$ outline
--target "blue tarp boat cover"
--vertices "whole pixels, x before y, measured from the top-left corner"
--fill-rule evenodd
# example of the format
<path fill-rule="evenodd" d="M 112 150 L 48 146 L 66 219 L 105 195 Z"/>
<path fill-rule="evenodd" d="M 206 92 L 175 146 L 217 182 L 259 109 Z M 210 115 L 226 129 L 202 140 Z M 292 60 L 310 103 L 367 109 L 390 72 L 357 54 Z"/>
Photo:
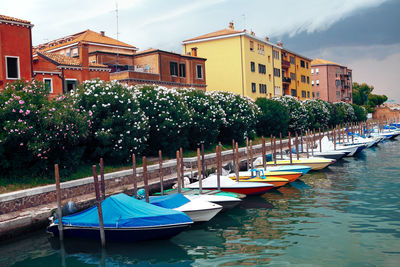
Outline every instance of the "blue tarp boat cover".
<path fill-rule="evenodd" d="M 193 222 L 185 213 L 156 206 L 133 198 L 124 194 L 118 194 L 109 197 L 102 202 L 102 210 L 104 227 L 109 228 L 121 228 L 158 226 Z M 64 217 L 62 219 L 64 225 L 86 227 L 99 227 L 97 206 L 92 207 L 79 213 Z M 57 219 L 54 223 L 58 223 Z"/>
<path fill-rule="evenodd" d="M 177 208 L 191 201 L 182 194 L 178 193 L 174 194 L 162 196 L 151 196 L 149 199 L 149 203 L 161 207 L 171 209 Z"/>

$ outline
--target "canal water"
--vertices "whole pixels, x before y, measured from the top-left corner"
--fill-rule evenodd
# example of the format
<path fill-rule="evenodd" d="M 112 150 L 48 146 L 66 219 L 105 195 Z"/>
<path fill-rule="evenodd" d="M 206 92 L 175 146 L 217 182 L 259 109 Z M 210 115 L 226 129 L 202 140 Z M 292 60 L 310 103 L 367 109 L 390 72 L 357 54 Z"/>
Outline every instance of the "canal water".
<path fill-rule="evenodd" d="M 236 266 L 240 265 L 275 266 L 400 266 L 400 141 L 389 141 L 380 144 L 375 148 L 365 150 L 356 157 L 343 160 L 325 170 L 308 174 L 300 181 L 265 195 L 246 199 L 242 205 L 228 212 L 219 215 L 208 223 L 197 225 L 168 241 L 143 242 L 136 244 L 108 244 L 106 249 L 101 250 L 98 242 L 89 242 L 85 240 L 67 240 L 61 249 L 58 240 L 50 239 L 42 230 L 9 243 L 0 244 L 0 266 L 145 266 Z"/>

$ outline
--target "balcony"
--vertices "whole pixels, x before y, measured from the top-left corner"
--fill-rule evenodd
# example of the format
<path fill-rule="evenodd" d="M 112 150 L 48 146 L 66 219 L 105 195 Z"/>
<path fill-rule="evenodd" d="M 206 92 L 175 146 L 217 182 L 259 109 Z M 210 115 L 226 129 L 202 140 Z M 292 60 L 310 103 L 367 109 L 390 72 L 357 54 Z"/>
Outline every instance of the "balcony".
<path fill-rule="evenodd" d="M 282 60 L 282 64 L 281 62 L 282 66 L 282 68 L 287 69 L 290 67 L 290 62 L 286 60 Z"/>
<path fill-rule="evenodd" d="M 291 82 L 291 78 L 287 77 L 282 77 L 282 82 L 285 83 L 290 84 Z"/>
<path fill-rule="evenodd" d="M 340 78 L 343 79 L 350 79 L 350 75 L 348 74 L 340 74 Z"/>

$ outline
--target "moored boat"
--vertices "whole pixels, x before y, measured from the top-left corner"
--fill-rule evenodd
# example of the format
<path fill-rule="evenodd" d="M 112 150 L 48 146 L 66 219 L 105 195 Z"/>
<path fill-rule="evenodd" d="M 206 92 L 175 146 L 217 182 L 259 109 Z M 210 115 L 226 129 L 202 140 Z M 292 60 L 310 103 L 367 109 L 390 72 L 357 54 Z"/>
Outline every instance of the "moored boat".
<path fill-rule="evenodd" d="M 103 221 L 106 240 L 121 241 L 126 241 L 130 242 L 137 241 L 159 239 L 166 239 L 175 236 L 188 227 L 193 222 L 187 215 L 182 212 L 155 206 L 133 198 L 123 194 L 117 194 L 102 201 L 101 205 L 103 213 Z M 100 239 L 99 221 L 98 216 L 97 205 L 78 213 L 63 217 L 62 219 L 64 236 L 95 239 Z M 47 232 L 59 236 L 58 227 L 59 220 L 57 219 L 47 228 Z"/>

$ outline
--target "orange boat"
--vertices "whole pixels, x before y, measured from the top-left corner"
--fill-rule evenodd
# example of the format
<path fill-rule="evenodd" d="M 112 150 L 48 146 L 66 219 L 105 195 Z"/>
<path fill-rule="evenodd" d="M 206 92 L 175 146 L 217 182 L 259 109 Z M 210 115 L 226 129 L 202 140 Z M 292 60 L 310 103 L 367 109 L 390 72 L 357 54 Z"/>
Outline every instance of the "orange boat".
<path fill-rule="evenodd" d="M 258 171 L 260 177 L 266 176 L 264 177 L 269 178 L 283 178 L 288 179 L 289 183 L 294 181 L 298 179 L 301 175 L 302 177 L 302 172 L 298 172 L 280 171 L 272 171 L 274 172 L 267 171 L 263 171 L 265 170 L 261 168 L 257 168 L 249 171 L 239 172 L 239 180 L 249 180 L 247 179 L 255 178 L 257 174 Z M 236 175 L 234 173 L 227 175 L 231 178 L 236 179 Z"/>

